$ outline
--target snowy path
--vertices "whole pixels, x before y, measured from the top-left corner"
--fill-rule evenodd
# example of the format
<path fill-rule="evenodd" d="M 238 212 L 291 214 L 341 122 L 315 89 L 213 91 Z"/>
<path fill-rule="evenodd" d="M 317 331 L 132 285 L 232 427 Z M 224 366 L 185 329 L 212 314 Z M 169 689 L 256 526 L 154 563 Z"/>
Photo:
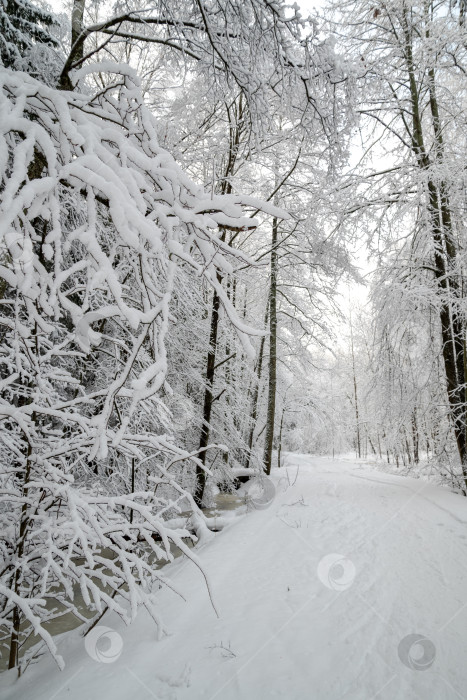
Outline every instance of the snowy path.
<path fill-rule="evenodd" d="M 61 647 L 68 665 L 62 674 L 46 659 L 2 695 L 7 700 L 120 700 L 161 698 L 173 700 L 262 700 L 269 697 L 290 700 L 450 700 L 467 699 L 467 500 L 421 481 L 374 472 L 364 467 L 322 458 L 290 456 L 288 471 L 293 482 L 297 465 L 301 465 L 295 485 L 289 486 L 284 469 L 274 474 L 278 496 L 267 510 L 250 512 L 204 547 L 199 554 L 210 577 L 220 618 L 214 614 L 201 575 L 190 562 L 177 561 L 165 570 L 187 598 L 186 604 L 168 590 L 161 592 L 161 610 L 172 635 L 156 642 L 154 625 L 142 615 L 128 630 L 110 615 L 101 622 L 123 635 L 123 651 L 115 663 L 97 663 L 86 654 L 82 639 L 72 635 Z M 426 636 L 423 648 L 402 641 L 411 633 Z M 336 553 L 346 558 L 331 568 L 329 555 Z M 409 668 L 409 656 L 413 665 L 426 664 L 424 671 Z"/>

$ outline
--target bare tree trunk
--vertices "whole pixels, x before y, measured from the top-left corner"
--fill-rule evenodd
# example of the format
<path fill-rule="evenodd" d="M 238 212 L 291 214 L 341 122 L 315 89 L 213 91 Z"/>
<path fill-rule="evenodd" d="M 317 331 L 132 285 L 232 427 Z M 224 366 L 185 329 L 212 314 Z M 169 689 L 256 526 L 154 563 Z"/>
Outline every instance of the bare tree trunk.
<path fill-rule="evenodd" d="M 131 461 L 131 493 L 135 493 L 135 486 L 136 466 L 136 461 L 134 457 L 133 457 Z M 134 514 L 134 510 L 135 509 L 131 508 L 130 517 L 130 523 L 133 523 Z"/>
<path fill-rule="evenodd" d="M 285 412 L 286 412 L 286 408 L 284 406 L 281 413 L 281 418 L 280 423 L 278 440 L 277 455 L 277 468 L 280 468 L 281 464 L 282 441 L 283 428 Z"/>
<path fill-rule="evenodd" d="M 27 460 L 22 491 L 23 501 L 19 532 L 17 554 L 17 558 L 21 559 L 23 555 L 27 532 L 29 525 L 28 507 L 27 500 L 29 487 L 31 467 L 31 457 L 32 451 L 30 442 L 28 443 L 27 452 Z M 13 610 L 13 626 L 10 639 L 9 660 L 8 668 L 11 669 L 17 667 L 19 663 L 19 642 L 21 619 L 21 615 L 20 608 L 16 605 Z M 18 569 L 15 574 L 13 591 L 17 594 L 19 593 L 18 589 L 20 574 Z M 32 413 L 32 421 L 36 422 L 36 414 Z"/>
<path fill-rule="evenodd" d="M 246 468 L 250 468 L 251 458 L 251 454 L 253 445 L 254 433 L 257 422 L 257 413 L 260 383 L 262 372 L 265 341 L 265 336 L 262 336 L 260 343 L 256 372 L 256 380 L 253 392 L 250 414 L 250 428 L 248 442 L 248 449 L 245 466 Z M 269 299 L 268 301 L 265 314 L 264 325 L 266 327 L 268 323 L 269 313 Z"/>
<path fill-rule="evenodd" d="M 361 440 L 360 436 L 359 415 L 358 400 L 357 385 L 355 363 L 354 347 L 353 334 L 352 315 L 350 310 L 350 328 L 351 346 L 352 368 L 353 376 L 354 398 L 355 405 L 356 427 L 356 432 L 357 454 L 358 458 L 361 458 Z"/>
<path fill-rule="evenodd" d="M 405 444 L 407 455 L 408 464 L 412 464 L 413 463 L 413 459 L 410 447 L 409 439 L 408 438 L 406 434 L 405 440 Z"/>
<path fill-rule="evenodd" d="M 206 448 L 209 442 L 210 424 L 213 401 L 213 389 L 218 331 L 220 299 L 216 292 L 213 293 L 208 356 L 207 357 L 205 388 L 203 407 L 203 421 L 200 438 L 199 449 L 199 459 L 203 466 L 197 464 L 196 471 L 196 483 L 194 499 L 199 508 L 201 507 L 206 483 L 206 473 L 204 468 L 206 456 Z"/>
<path fill-rule="evenodd" d="M 277 289 L 278 255 L 277 249 L 278 241 L 278 220 L 274 217 L 272 228 L 271 253 L 270 264 L 271 268 L 270 273 L 269 308 L 269 328 L 270 332 L 269 343 L 268 384 L 268 392 L 266 426 L 265 437 L 263 461 L 266 474 L 270 475 L 272 464 L 272 452 L 273 448 L 277 379 Z"/>
<path fill-rule="evenodd" d="M 84 43 L 86 36 L 83 30 L 84 28 L 83 24 L 85 5 L 86 0 L 74 0 L 73 3 L 71 23 L 71 46 L 70 53 L 66 61 L 60 78 L 59 85 L 60 89 L 72 91 L 73 87 L 70 77 L 70 72 L 75 65 L 83 60 L 84 54 Z"/>
<path fill-rule="evenodd" d="M 413 453 L 414 463 L 417 464 L 419 463 L 419 434 L 418 429 L 416 412 L 416 408 L 414 408 L 412 419 L 412 425 L 413 447 Z"/>
<path fill-rule="evenodd" d="M 216 357 L 219 317 L 220 298 L 214 291 L 212 301 L 209 347 L 206 368 L 206 379 L 203 406 L 203 421 L 201 431 L 199 447 L 200 451 L 199 458 L 203 466 L 198 465 L 196 471 L 196 482 L 194 498 L 197 505 L 201 507 L 206 481 L 206 473 L 204 468 L 206 457 L 206 448 L 209 442 L 210 424 L 213 401 L 213 388 L 216 366 Z M 232 190 L 230 177 L 234 172 L 244 127 L 243 118 L 243 97 L 239 96 L 238 107 L 227 107 L 227 113 L 229 121 L 229 147 L 228 160 L 220 189 L 222 194 L 230 194 Z M 220 238 L 223 243 L 226 238 L 226 230 L 224 229 Z M 219 273 L 216 280 L 222 283 L 222 278 Z"/>

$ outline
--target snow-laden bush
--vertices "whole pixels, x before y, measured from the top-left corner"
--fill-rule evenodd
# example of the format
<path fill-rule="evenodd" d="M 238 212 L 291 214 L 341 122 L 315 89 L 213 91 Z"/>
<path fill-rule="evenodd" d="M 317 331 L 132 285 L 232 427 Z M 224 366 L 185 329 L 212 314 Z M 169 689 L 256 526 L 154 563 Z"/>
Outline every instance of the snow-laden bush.
<path fill-rule="evenodd" d="M 197 510 L 192 498 L 177 479 L 185 460 L 198 461 L 178 447 L 170 435 L 171 413 L 163 398 L 172 394 L 167 382 L 166 338 L 172 323 L 169 307 L 177 266 L 188 266 L 214 286 L 247 351 L 251 350 L 247 334 L 253 332 L 242 324 L 216 277 L 231 272 L 236 258 L 245 264 L 245 256 L 229 248 L 218 236 L 218 226 L 238 228 L 255 224 L 243 213 L 242 205 L 262 206 L 256 201 L 233 195 L 209 195 L 191 181 L 157 142 L 154 119 L 144 106 L 134 71 L 120 65 L 100 64 L 77 71 L 77 80 L 96 70 L 115 74 L 115 82 L 94 96 L 56 91 L 23 73 L 0 69 L 0 298 L 1 302 L 0 407 L 1 433 L 0 580 L 3 629 L 10 648 L 10 666 L 17 664 L 19 644 L 33 631 L 44 641 L 60 666 L 64 664 L 43 622 L 72 610 L 77 614 L 75 600 L 78 589 L 86 605 L 97 614 L 109 607 L 129 622 L 143 604 L 160 625 L 151 588 L 156 580 L 164 580 L 153 565 L 154 559 L 170 559 L 172 543 L 194 559 L 182 538 L 190 533 L 164 524 L 176 511 Z"/>

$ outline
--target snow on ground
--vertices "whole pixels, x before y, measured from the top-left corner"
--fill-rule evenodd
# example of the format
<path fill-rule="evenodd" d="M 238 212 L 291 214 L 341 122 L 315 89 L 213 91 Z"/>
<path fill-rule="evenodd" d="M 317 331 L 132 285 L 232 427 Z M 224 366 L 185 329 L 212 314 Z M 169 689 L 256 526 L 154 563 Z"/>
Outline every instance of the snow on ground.
<path fill-rule="evenodd" d="M 60 642 L 67 666 L 61 674 L 50 659 L 44 659 L 16 682 L 9 673 L 1 678 L 3 700 L 151 700 L 262 700 L 269 697 L 291 700 L 453 700 L 467 698 L 467 499 L 423 481 L 371 471 L 368 467 L 322 457 L 288 455 L 287 466 L 273 473 L 277 496 L 268 508 L 247 513 L 201 549 L 199 555 L 210 578 L 219 615 L 215 615 L 201 574 L 191 562 L 178 560 L 164 570 L 183 592 L 186 603 L 166 588 L 159 593 L 161 610 L 171 634 L 157 642 L 154 624 L 143 614 L 127 629 L 114 616 L 105 616 L 100 624 L 114 631 L 90 651 L 100 662 L 86 652 L 83 640 L 76 631 Z"/>
<path fill-rule="evenodd" d="M 452 466 L 447 464 L 441 465 L 433 456 L 428 459 L 426 453 L 420 452 L 420 462 L 416 464 L 403 465 L 402 460 L 397 467 L 396 463 L 392 461 L 389 464 L 385 458 L 381 458 L 375 455 L 369 455 L 366 457 L 356 458 L 355 452 L 349 452 L 336 455 L 336 460 L 369 466 L 373 469 L 387 473 L 410 477 L 416 479 L 422 479 L 436 485 L 443 486 L 456 493 L 461 493 L 464 486 L 464 481 L 459 468 L 454 457 Z"/>

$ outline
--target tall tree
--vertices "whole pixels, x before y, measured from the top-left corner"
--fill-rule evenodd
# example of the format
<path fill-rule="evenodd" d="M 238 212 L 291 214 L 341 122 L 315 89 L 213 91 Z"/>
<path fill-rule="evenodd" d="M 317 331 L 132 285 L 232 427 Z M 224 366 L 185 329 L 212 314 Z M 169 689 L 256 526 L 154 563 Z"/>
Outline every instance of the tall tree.
<path fill-rule="evenodd" d="M 412 258 L 405 281 L 406 286 L 416 285 L 420 267 L 430 272 L 433 280 L 427 280 L 426 291 L 421 295 L 438 309 L 443 365 L 451 419 L 460 461 L 467 479 L 465 372 L 463 290 L 463 223 L 458 211 L 459 181 L 453 174 L 461 156 L 456 145 L 456 134 L 463 120 L 462 104 L 465 98 L 465 70 L 466 48 L 462 13 L 451 4 L 399 1 L 390 5 L 361 2 L 344 7 L 346 31 L 350 47 L 362 67 L 362 93 L 360 111 L 368 122 L 367 131 L 373 143 L 359 173 L 366 167 L 357 199 L 349 211 L 380 210 L 386 245 L 398 247 L 401 242 L 397 219 L 412 232 Z M 376 172 L 368 159 L 377 154 L 386 159 L 387 166 Z M 394 222 L 389 225 L 387 216 L 390 206 L 397 211 Z"/>

